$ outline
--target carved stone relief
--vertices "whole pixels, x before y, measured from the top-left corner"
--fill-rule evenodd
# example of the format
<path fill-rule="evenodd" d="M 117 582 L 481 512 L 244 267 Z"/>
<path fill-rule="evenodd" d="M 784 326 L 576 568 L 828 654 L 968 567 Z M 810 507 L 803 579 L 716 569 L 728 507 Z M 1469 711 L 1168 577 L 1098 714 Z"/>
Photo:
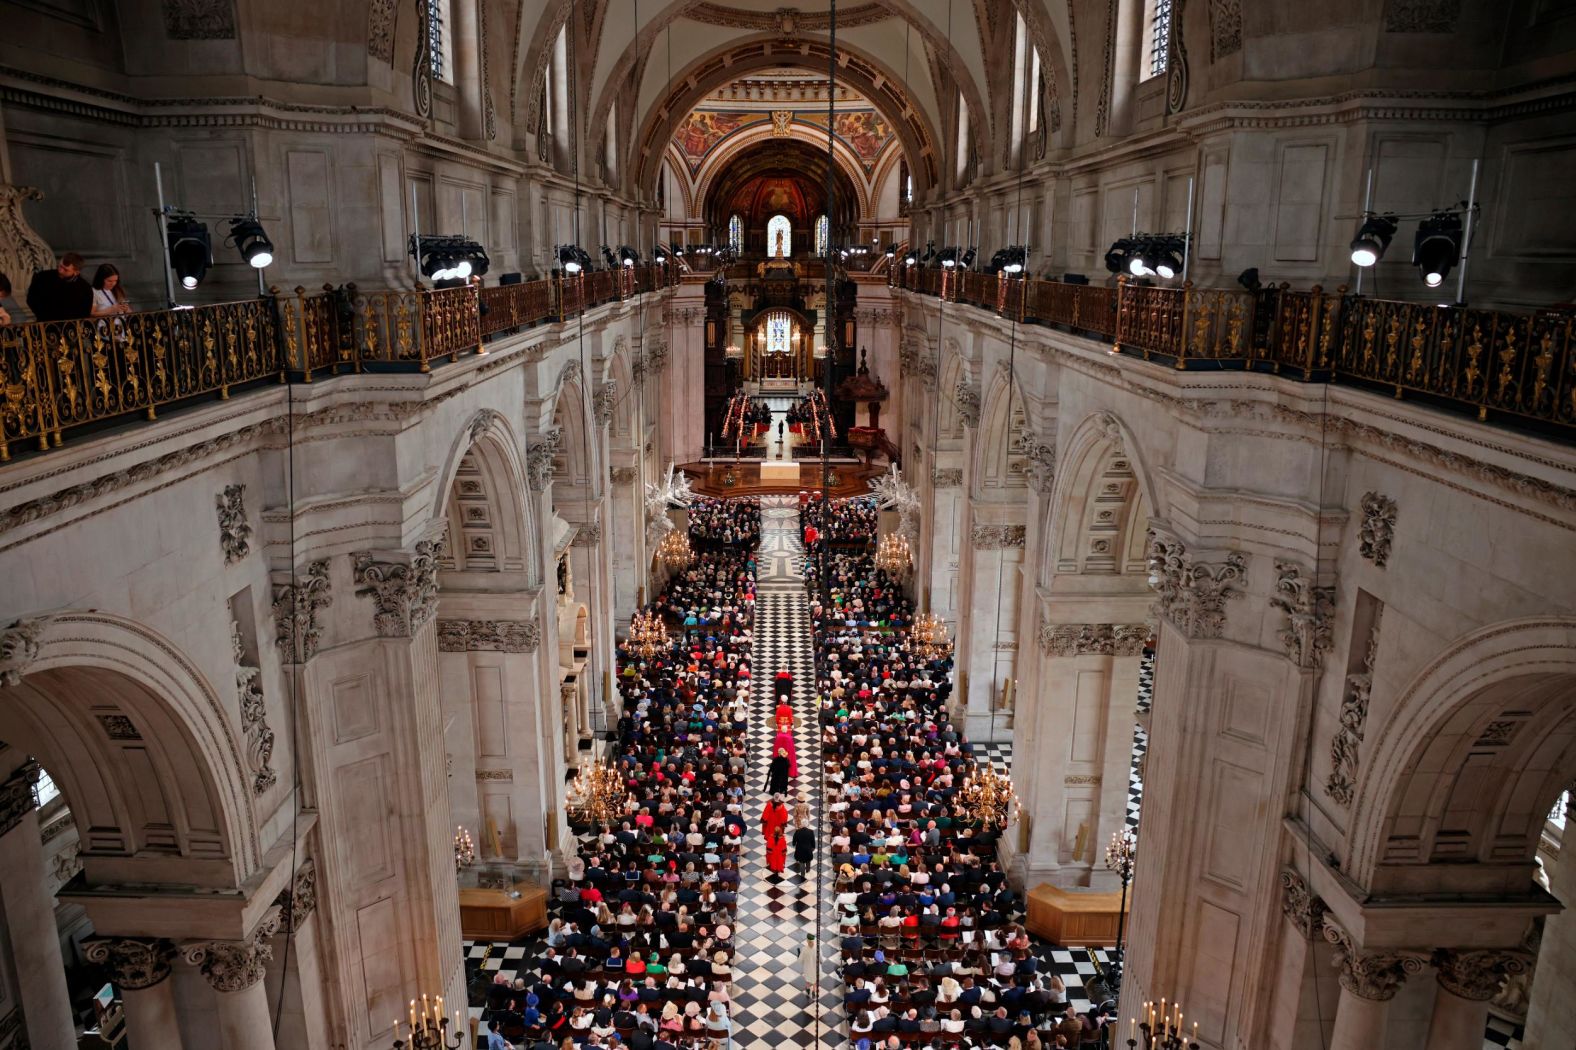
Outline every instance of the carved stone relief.
<path fill-rule="evenodd" d="M 273 909 L 249 938 L 239 941 L 206 941 L 182 946 L 182 954 L 188 963 L 198 966 L 212 988 L 220 992 L 239 992 L 263 980 L 267 964 L 272 958 L 272 949 L 269 940 L 279 931 L 281 920 L 279 909 Z"/>
<path fill-rule="evenodd" d="M 1028 438 L 1026 443 L 1024 452 L 1028 484 L 1036 492 L 1042 495 L 1050 495 L 1054 482 L 1056 459 L 1056 451 L 1054 443 L 1032 438 Z"/>
<path fill-rule="evenodd" d="M 207 40 L 234 39 L 236 35 L 236 24 L 233 0 L 163 0 L 162 5 L 166 35 L 173 40 Z"/>
<path fill-rule="evenodd" d="M 1283 889 L 1282 909 L 1287 918 L 1291 920 L 1305 939 L 1312 939 L 1318 936 L 1323 927 L 1326 910 L 1323 900 L 1313 894 L 1300 874 L 1288 867 L 1280 872 L 1280 881 Z"/>
<path fill-rule="evenodd" d="M 300 928 L 305 919 L 316 910 L 316 874 L 314 861 L 309 858 L 298 869 L 290 886 L 281 891 L 275 902 L 280 910 L 280 929 L 288 933 Z"/>
<path fill-rule="evenodd" d="M 540 492 L 546 490 L 551 481 L 553 473 L 553 462 L 561 446 L 562 434 L 560 428 L 554 428 L 537 441 L 530 444 L 527 450 L 525 467 L 528 484 L 532 491 Z"/>
<path fill-rule="evenodd" d="M 368 49 L 370 56 L 386 63 L 392 63 L 396 30 L 397 6 L 396 0 L 371 0 L 368 27 Z"/>
<path fill-rule="evenodd" d="M 966 427 L 977 428 L 981 413 L 981 392 L 979 386 L 961 378 L 954 389 L 953 396 L 959 416 Z"/>
<path fill-rule="evenodd" d="M 154 987 L 171 976 L 173 963 L 177 955 L 176 947 L 166 939 L 147 940 L 132 938 L 92 938 L 84 942 L 84 953 L 89 960 L 107 967 L 115 984 L 122 990 L 143 990 Z"/>
<path fill-rule="evenodd" d="M 15 278 L 54 266 L 55 257 L 48 244 L 31 226 L 22 210 L 23 201 L 36 201 L 44 199 L 44 194 L 36 188 L 11 185 L 0 181 L 0 271 Z"/>
<path fill-rule="evenodd" d="M 437 604 L 437 563 L 443 539 L 418 541 L 407 563 L 377 561 L 369 551 L 358 552 L 351 557 L 357 596 L 372 597 L 375 604 L 374 628 L 379 637 L 409 637 L 433 614 Z"/>
<path fill-rule="evenodd" d="M 1219 639 L 1225 630 L 1225 601 L 1242 597 L 1240 587 L 1246 583 L 1246 557 L 1238 552 L 1229 552 L 1222 563 L 1212 564 L 1193 560 L 1180 541 L 1161 537 L 1150 529 L 1149 535 L 1151 580 L 1159 598 L 1153 609 L 1157 616 L 1164 617 L 1191 639 Z"/>
<path fill-rule="evenodd" d="M 1390 554 L 1397 514 L 1397 505 L 1392 499 L 1375 492 L 1368 492 L 1363 495 L 1361 502 L 1362 519 L 1359 534 L 1359 555 L 1384 569 Z"/>
<path fill-rule="evenodd" d="M 614 484 L 632 484 L 637 481 L 639 472 L 636 467 L 615 467 L 610 470 L 610 481 Z"/>
<path fill-rule="evenodd" d="M 1323 930 L 1325 939 L 1335 947 L 1332 961 L 1340 970 L 1339 980 L 1342 987 L 1360 998 L 1372 1001 L 1388 1001 L 1394 997 L 1407 976 L 1421 973 L 1424 961 L 1415 955 L 1397 952 L 1363 952 L 1342 927 L 1326 916 Z"/>
<path fill-rule="evenodd" d="M 1384 27 L 1386 32 L 1405 33 L 1449 33 L 1454 31 L 1460 14 L 1460 0 L 1386 0 L 1384 8 Z"/>
<path fill-rule="evenodd" d="M 38 763 L 30 759 L 11 774 L 4 782 L 0 782 L 0 837 L 12 830 L 31 812 L 36 808 L 35 788 L 41 771 Z"/>
<path fill-rule="evenodd" d="M 616 381 L 610 379 L 599 388 L 593 398 L 593 413 L 598 426 L 606 426 L 611 422 L 618 402 L 618 393 Z"/>
<path fill-rule="evenodd" d="M 232 564 L 245 558 L 249 552 L 252 529 L 247 519 L 243 502 L 245 486 L 239 484 L 227 485 L 216 498 L 216 508 L 222 548 L 226 564 Z"/>
<path fill-rule="evenodd" d="M 286 663 L 306 663 L 317 651 L 322 629 L 318 613 L 332 603 L 331 584 L 328 559 L 322 559 L 310 563 L 305 573 L 294 583 L 276 587 L 272 609 L 276 627 L 276 643 Z"/>
<path fill-rule="evenodd" d="M 1242 44 L 1242 0 L 1210 0 L 1211 60 L 1214 61 L 1240 51 Z"/>
<path fill-rule="evenodd" d="M 1371 693 L 1382 611 L 1382 606 L 1376 609 L 1361 670 L 1347 675 L 1337 731 L 1331 742 L 1331 771 L 1326 780 L 1326 793 L 1334 802 L 1348 808 L 1353 800 L 1359 772 L 1359 755 Z"/>
<path fill-rule="evenodd" d="M 1292 663 L 1302 668 L 1317 668 L 1331 647 L 1334 609 L 1334 587 L 1315 586 L 1310 579 L 1303 576 L 1301 567 L 1294 563 L 1276 560 L 1277 579 L 1270 605 L 1285 615 L 1286 623 L 1277 633 Z"/>
<path fill-rule="evenodd" d="M 1461 998 L 1481 1002 L 1493 999 L 1509 976 L 1527 971 L 1527 962 L 1519 953 L 1499 950 L 1459 950 L 1437 949 L 1431 959 L 1436 969 L 1436 979 L 1443 989 Z"/>
<path fill-rule="evenodd" d="M 0 633 L 0 686 L 14 686 L 20 683 L 29 666 L 37 657 L 40 651 L 42 634 L 49 621 L 49 616 L 18 619 Z"/>
<path fill-rule="evenodd" d="M 596 522 L 591 524 L 578 526 L 572 539 L 573 546 L 594 547 L 600 544 L 602 537 L 602 526 Z"/>
<path fill-rule="evenodd" d="M 540 627 L 532 621 L 484 620 L 453 620 L 445 619 L 438 622 L 438 649 L 445 652 L 496 651 L 511 653 L 528 653 L 537 651 L 540 641 Z"/>
<path fill-rule="evenodd" d="M 1141 654 L 1150 631 L 1148 624 L 1042 624 L 1040 631 L 1041 649 L 1049 656 L 1062 657 L 1088 655 L 1136 656 Z"/>
<path fill-rule="evenodd" d="M 945 488 L 962 486 L 963 474 L 962 469 L 944 468 L 933 469 L 931 476 L 932 485 L 937 488 Z"/>
<path fill-rule="evenodd" d="M 240 714 L 240 728 L 249 768 L 252 774 L 254 795 L 260 796 L 277 783 L 278 775 L 270 764 L 275 743 L 275 734 L 266 721 L 266 705 L 261 683 L 261 670 L 248 664 L 245 658 L 245 648 L 240 624 L 232 619 L 231 626 L 232 650 L 236 666 L 236 681 Z"/>
<path fill-rule="evenodd" d="M 971 541 L 974 549 L 1007 549 L 1024 547 L 1026 540 L 1026 527 L 1019 525 L 1001 525 L 975 524 L 971 531 Z"/>

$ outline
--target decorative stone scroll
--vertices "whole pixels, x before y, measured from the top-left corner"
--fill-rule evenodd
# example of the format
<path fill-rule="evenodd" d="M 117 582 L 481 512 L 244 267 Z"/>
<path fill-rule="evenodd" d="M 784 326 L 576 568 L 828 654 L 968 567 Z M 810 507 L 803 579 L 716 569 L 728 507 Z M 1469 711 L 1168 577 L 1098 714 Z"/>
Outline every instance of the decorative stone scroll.
<path fill-rule="evenodd" d="M 961 486 L 963 478 L 963 470 L 955 468 L 940 468 L 932 470 L 931 481 L 934 488 L 948 488 Z"/>
<path fill-rule="evenodd" d="M 1326 794 L 1341 807 L 1350 807 L 1354 798 L 1359 768 L 1359 755 L 1372 688 L 1373 672 L 1382 615 L 1382 605 L 1375 608 L 1362 669 L 1346 676 L 1345 687 L 1336 733 L 1331 742 L 1331 771 L 1326 780 Z"/>
<path fill-rule="evenodd" d="M 1040 631 L 1040 645 L 1046 655 L 1056 657 L 1089 655 L 1134 656 L 1140 655 L 1151 630 L 1147 624 L 1042 624 Z"/>
<path fill-rule="evenodd" d="M 275 902 L 280 910 L 280 929 L 288 934 L 297 930 L 316 908 L 316 874 L 314 861 L 308 858 L 296 873 L 290 886 L 281 891 Z"/>
<path fill-rule="evenodd" d="M 1464 999 L 1483 1002 L 1494 998 L 1508 977 L 1527 971 L 1527 962 L 1519 952 L 1500 950 L 1463 950 L 1437 949 L 1431 960 L 1436 968 L 1436 978 L 1441 988 Z"/>
<path fill-rule="evenodd" d="M 1393 500 L 1376 492 L 1368 492 L 1363 495 L 1360 505 L 1362 514 L 1359 536 L 1359 555 L 1372 562 L 1379 568 L 1385 568 L 1390 554 L 1397 514 L 1397 505 Z"/>
<path fill-rule="evenodd" d="M 530 653 L 538 650 L 541 634 L 539 626 L 532 621 L 488 620 L 455 620 L 445 619 L 438 622 L 438 648 L 444 652 L 492 651 L 511 653 Z"/>
<path fill-rule="evenodd" d="M 212 988 L 220 992 L 237 992 L 253 986 L 264 978 L 267 964 L 272 958 L 270 939 L 281 929 L 280 909 L 274 908 L 247 939 L 239 941 L 205 941 L 183 946 L 182 953 L 187 963 L 198 966 Z"/>
<path fill-rule="evenodd" d="M 606 426 L 611 422 L 618 402 L 618 391 L 616 381 L 609 380 L 599 388 L 593 398 L 593 413 L 598 426 Z"/>
<path fill-rule="evenodd" d="M 39 656 L 42 635 L 51 618 L 46 616 L 19 619 L 0 632 L 0 687 L 18 685 L 32 663 Z"/>
<path fill-rule="evenodd" d="M 1056 449 L 1054 441 L 1042 441 L 1036 438 L 1026 438 L 1024 450 L 1026 479 L 1031 489 L 1042 495 L 1050 495 L 1054 482 L 1056 459 Z"/>
<path fill-rule="evenodd" d="M 114 983 L 123 991 L 130 990 L 134 991 L 152 988 L 171 976 L 177 950 L 171 942 L 161 939 L 148 940 L 133 938 L 92 938 L 84 942 L 84 953 L 90 961 L 106 966 L 110 971 Z"/>
<path fill-rule="evenodd" d="M 0 271 L 14 277 L 54 267 L 56 258 L 48 243 L 31 226 L 22 209 L 23 202 L 43 200 L 45 195 L 37 188 L 0 182 Z"/>
<path fill-rule="evenodd" d="M 598 522 L 584 525 L 577 526 L 572 542 L 573 546 L 590 547 L 596 547 L 601 543 L 603 532 L 602 527 Z"/>
<path fill-rule="evenodd" d="M 1315 586 L 1311 580 L 1303 576 L 1301 567 L 1291 562 L 1276 560 L 1277 581 L 1269 605 L 1285 614 L 1286 624 L 1277 632 L 1289 658 L 1298 667 L 1308 669 L 1317 668 L 1332 645 L 1332 629 L 1335 604 L 1333 587 Z"/>
<path fill-rule="evenodd" d="M 164 0 L 162 5 L 166 35 L 171 40 L 219 40 L 234 39 L 236 35 L 236 20 L 233 0 Z"/>
<path fill-rule="evenodd" d="M 1407 977 L 1422 972 L 1424 961 L 1415 955 L 1398 952 L 1362 952 L 1352 940 L 1349 933 L 1325 915 L 1323 930 L 1324 938 L 1335 947 L 1332 961 L 1340 970 L 1339 980 L 1342 987 L 1360 998 L 1372 1001 L 1387 1001 L 1393 998 Z"/>
<path fill-rule="evenodd" d="M 654 339 L 646 355 L 647 371 L 654 373 L 660 373 L 665 369 L 669 358 L 669 348 L 667 343 L 660 339 Z M 702 316 L 705 311 L 695 311 Z M 699 317 L 695 317 L 695 322 L 699 322 Z"/>
<path fill-rule="evenodd" d="M 545 491 L 551 482 L 553 473 L 553 462 L 561 446 L 562 432 L 560 428 L 554 428 L 528 446 L 525 467 L 528 485 L 532 491 L 539 492 Z"/>
<path fill-rule="evenodd" d="M 304 573 L 294 584 L 286 584 L 275 588 L 272 610 L 276 629 L 276 643 L 286 663 L 300 664 L 309 661 L 317 651 L 322 629 L 317 614 L 332 603 L 331 584 L 328 559 L 311 562 Z"/>
<path fill-rule="evenodd" d="M 1150 529 L 1149 538 L 1151 581 L 1158 595 L 1154 613 L 1168 620 L 1188 637 L 1196 639 L 1216 639 L 1221 637 L 1225 627 L 1225 601 L 1242 597 L 1240 587 L 1246 583 L 1246 557 L 1238 552 L 1229 552 L 1222 563 L 1212 564 L 1193 560 L 1180 541 L 1160 536 Z"/>
<path fill-rule="evenodd" d="M 254 795 L 260 796 L 277 783 L 279 775 L 270 765 L 276 737 L 266 720 L 266 705 L 261 683 L 261 669 L 246 663 L 245 648 L 240 624 L 232 618 L 231 625 L 232 650 L 236 666 L 236 680 L 240 714 L 240 727 L 249 767 L 252 773 Z"/>
<path fill-rule="evenodd" d="M 393 59 L 397 9 L 397 0 L 371 0 L 369 7 L 368 36 L 368 51 L 370 56 L 385 63 L 392 63 Z"/>
<path fill-rule="evenodd" d="M 9 832 L 36 808 L 36 786 L 41 770 L 36 760 L 29 759 L 0 784 L 0 837 Z"/>
<path fill-rule="evenodd" d="M 977 428 L 981 415 L 981 392 L 978 384 L 974 384 L 965 379 L 959 379 L 952 394 L 960 418 L 967 428 Z"/>
<path fill-rule="evenodd" d="M 376 561 L 371 552 L 358 552 L 351 556 L 357 596 L 371 597 L 375 602 L 374 627 L 379 637 L 409 637 L 432 616 L 437 604 L 437 567 L 442 545 L 441 537 L 417 542 L 408 563 Z"/>
<path fill-rule="evenodd" d="M 1293 869 L 1287 868 L 1282 870 L 1279 877 L 1283 889 L 1282 900 L 1282 910 L 1286 917 L 1294 924 L 1305 939 L 1313 939 L 1320 935 L 1327 909 L 1322 899 L 1313 894 L 1300 874 Z"/>
<path fill-rule="evenodd" d="M 615 467 L 610 470 L 610 480 L 613 485 L 632 484 L 638 480 L 639 472 L 637 467 Z"/>
<path fill-rule="evenodd" d="M 250 540 L 252 530 L 245 513 L 243 501 L 245 485 L 236 484 L 226 486 L 216 498 L 217 515 L 220 532 L 220 539 L 226 565 L 233 564 L 245 558 L 250 551 Z"/>
<path fill-rule="evenodd" d="M 1023 548 L 1026 543 L 1026 527 L 1019 525 L 993 525 L 976 523 L 971 529 L 971 544 L 976 549 L 1002 549 Z"/>

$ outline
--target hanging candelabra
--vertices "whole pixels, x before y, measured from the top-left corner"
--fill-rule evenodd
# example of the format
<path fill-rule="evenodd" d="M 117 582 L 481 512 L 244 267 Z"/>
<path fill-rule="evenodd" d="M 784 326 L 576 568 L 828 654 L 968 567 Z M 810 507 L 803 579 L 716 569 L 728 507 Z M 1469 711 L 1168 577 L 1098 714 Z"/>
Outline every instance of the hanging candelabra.
<path fill-rule="evenodd" d="M 1184 1034 L 1184 1014 L 1178 1003 L 1167 1003 L 1167 999 L 1161 999 L 1158 1010 L 1153 1002 L 1144 1002 L 1139 1018 L 1130 1019 L 1127 1046 L 1132 1050 L 1136 1050 L 1140 1045 L 1146 1050 L 1200 1050 L 1197 1040 L 1199 1023 L 1193 1022 L 1191 1034 Z"/>
<path fill-rule="evenodd" d="M 571 782 L 567 794 L 568 809 L 582 823 L 597 825 L 611 824 L 623 813 L 626 791 L 622 776 L 616 768 L 603 760 L 582 765 Z"/>
<path fill-rule="evenodd" d="M 631 620 L 629 638 L 630 647 L 644 657 L 649 658 L 664 652 L 668 646 L 668 638 L 666 629 L 660 617 L 653 611 L 636 611 Z"/>
<path fill-rule="evenodd" d="M 1125 826 L 1113 833 L 1105 852 L 1105 865 L 1119 877 L 1121 885 L 1121 903 L 1119 909 L 1117 939 L 1108 970 L 1110 990 L 1115 995 L 1119 995 L 1122 971 L 1127 892 L 1135 871 L 1136 853 L 1136 838 L 1131 830 Z"/>
<path fill-rule="evenodd" d="M 665 536 L 657 548 L 656 556 L 669 570 L 680 571 L 688 567 L 694 562 L 694 551 L 690 544 L 687 531 L 674 529 Z"/>
<path fill-rule="evenodd" d="M 876 567 L 891 576 L 900 576 L 907 572 L 911 562 L 911 551 L 908 541 L 901 533 L 893 532 L 881 537 L 874 559 Z"/>
<path fill-rule="evenodd" d="M 443 1013 L 443 997 L 437 996 L 433 1001 L 423 994 L 419 1006 L 416 1000 L 410 1000 L 408 1037 L 403 1037 L 400 1022 L 396 1020 L 393 1050 L 458 1050 L 464 1043 L 459 1011 L 455 1013 L 452 1020 Z"/>
<path fill-rule="evenodd" d="M 988 760 L 976 767 L 976 771 L 966 779 L 960 793 L 966 809 L 975 814 L 985 823 L 999 829 L 1017 814 L 1018 805 L 1013 787 L 1009 778 L 998 773 Z"/>
<path fill-rule="evenodd" d="M 950 654 L 951 644 L 945 623 L 937 614 L 927 612 L 916 615 L 910 631 L 911 639 L 916 651 L 922 659 L 931 660 L 941 659 Z"/>
<path fill-rule="evenodd" d="M 476 852 L 474 842 L 468 830 L 463 826 L 459 826 L 454 837 L 454 850 L 457 870 L 462 870 L 475 862 Z"/>

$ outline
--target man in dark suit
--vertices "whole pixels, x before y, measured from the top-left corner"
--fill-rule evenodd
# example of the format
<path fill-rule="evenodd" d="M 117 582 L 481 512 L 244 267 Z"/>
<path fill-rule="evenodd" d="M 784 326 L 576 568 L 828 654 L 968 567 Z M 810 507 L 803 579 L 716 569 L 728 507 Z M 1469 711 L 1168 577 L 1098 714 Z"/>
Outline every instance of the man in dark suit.
<path fill-rule="evenodd" d="M 37 321 L 56 321 L 86 319 L 92 314 L 93 288 L 81 275 L 84 260 L 77 253 L 65 253 L 54 270 L 41 270 L 34 274 L 26 296 L 27 303 Z"/>

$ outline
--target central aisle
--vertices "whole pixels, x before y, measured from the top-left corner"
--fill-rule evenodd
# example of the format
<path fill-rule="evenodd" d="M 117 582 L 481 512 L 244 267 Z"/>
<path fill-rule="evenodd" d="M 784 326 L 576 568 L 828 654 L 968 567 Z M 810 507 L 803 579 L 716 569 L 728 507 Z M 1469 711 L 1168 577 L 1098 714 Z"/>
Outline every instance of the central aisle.
<path fill-rule="evenodd" d="M 737 954 L 733 998 L 734 1039 L 737 1046 L 846 1047 L 840 983 L 831 957 L 822 959 L 818 1045 L 816 1012 L 812 1012 L 798 957 L 807 935 L 815 932 L 824 952 L 831 951 L 832 928 L 823 926 L 819 909 L 825 869 L 820 776 L 820 750 L 815 693 L 812 625 L 805 586 L 796 497 L 762 497 L 762 533 L 758 561 L 749 762 L 744 813 L 750 827 L 742 860 L 738 908 Z M 775 732 L 774 677 L 783 668 L 792 673 L 798 772 L 785 799 L 791 812 L 801 796 L 811 811 L 808 826 L 817 833 L 816 857 L 807 880 L 794 873 L 791 844 L 786 869 L 780 876 L 769 872 L 759 818 L 768 799 L 767 778 Z M 827 895 L 825 922 L 831 923 L 830 899 Z"/>

